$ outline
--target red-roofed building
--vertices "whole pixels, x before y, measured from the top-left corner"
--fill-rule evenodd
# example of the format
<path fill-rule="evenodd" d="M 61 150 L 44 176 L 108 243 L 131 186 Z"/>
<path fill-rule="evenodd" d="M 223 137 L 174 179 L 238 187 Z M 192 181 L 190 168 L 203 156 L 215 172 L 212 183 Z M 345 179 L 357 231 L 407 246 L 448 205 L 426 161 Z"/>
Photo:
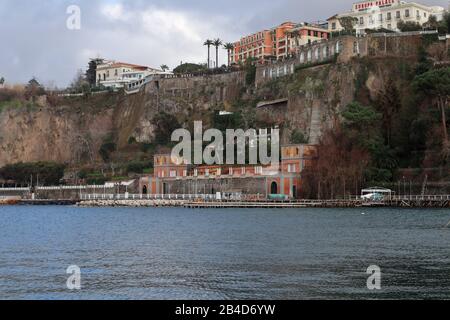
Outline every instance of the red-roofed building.
<path fill-rule="evenodd" d="M 141 80 L 151 75 L 160 74 L 164 74 L 165 72 L 161 70 L 156 69 L 145 66 L 121 62 L 113 61 L 105 61 L 104 63 L 97 66 L 96 75 L 98 85 L 102 85 L 106 87 L 119 88 L 125 87 L 129 83 Z"/>

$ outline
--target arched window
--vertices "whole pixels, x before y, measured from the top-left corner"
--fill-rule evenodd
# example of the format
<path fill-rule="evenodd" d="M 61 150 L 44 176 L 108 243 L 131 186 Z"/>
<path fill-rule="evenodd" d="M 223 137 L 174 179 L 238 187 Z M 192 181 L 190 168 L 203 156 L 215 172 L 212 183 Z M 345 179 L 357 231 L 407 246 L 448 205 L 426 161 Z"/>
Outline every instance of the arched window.
<path fill-rule="evenodd" d="M 300 54 L 300 62 L 302 65 L 305 61 L 305 56 L 303 52 Z"/>
<path fill-rule="evenodd" d="M 320 59 L 320 52 L 319 48 L 316 48 L 315 51 L 315 59 L 318 60 Z"/>
<path fill-rule="evenodd" d="M 272 182 L 271 187 L 271 194 L 278 194 L 278 186 L 276 182 Z"/>
<path fill-rule="evenodd" d="M 329 54 L 329 48 L 330 47 L 326 46 L 324 47 L 323 48 L 323 58 L 328 58 Z"/>
<path fill-rule="evenodd" d="M 307 56 L 307 60 L 309 63 L 312 59 L 312 51 L 310 50 L 308 50 Z"/>

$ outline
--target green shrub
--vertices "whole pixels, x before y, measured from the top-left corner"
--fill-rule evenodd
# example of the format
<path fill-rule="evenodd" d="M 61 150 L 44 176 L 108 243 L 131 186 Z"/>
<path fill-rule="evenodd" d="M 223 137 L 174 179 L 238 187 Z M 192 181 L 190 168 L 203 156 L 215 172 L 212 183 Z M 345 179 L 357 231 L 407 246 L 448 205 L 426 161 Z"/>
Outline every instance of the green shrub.
<path fill-rule="evenodd" d="M 294 144 L 304 144 L 308 143 L 308 140 L 304 133 L 299 130 L 296 129 L 292 132 L 291 137 L 291 143 Z"/>
<path fill-rule="evenodd" d="M 63 178 L 66 165 L 53 162 L 45 162 L 23 163 L 10 164 L 0 169 L 0 177 L 6 180 L 11 180 L 18 184 L 30 184 L 32 178 L 33 176 L 33 186 L 39 181 L 39 185 L 59 185 L 62 178 Z"/>
<path fill-rule="evenodd" d="M 110 159 L 110 154 L 117 150 L 117 146 L 116 144 L 111 137 L 109 137 L 105 139 L 99 150 L 99 153 L 102 158 L 104 162 L 108 162 Z"/>
<path fill-rule="evenodd" d="M 144 169 L 152 167 L 152 165 L 150 162 L 140 161 L 133 161 L 128 164 L 126 168 L 127 173 L 135 173 L 140 174 L 144 172 Z"/>

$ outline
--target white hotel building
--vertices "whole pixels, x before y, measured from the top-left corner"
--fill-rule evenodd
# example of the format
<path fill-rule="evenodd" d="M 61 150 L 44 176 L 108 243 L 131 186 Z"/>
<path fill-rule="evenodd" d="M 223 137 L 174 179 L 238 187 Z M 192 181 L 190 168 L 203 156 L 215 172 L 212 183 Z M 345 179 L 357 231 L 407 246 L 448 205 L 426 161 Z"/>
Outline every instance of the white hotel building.
<path fill-rule="evenodd" d="M 138 81 L 143 80 L 147 77 L 152 75 L 167 74 L 171 74 L 171 73 L 152 68 L 145 66 L 136 65 L 128 63 L 119 62 L 113 61 L 105 61 L 104 63 L 97 66 L 96 75 L 98 85 L 102 85 L 105 87 L 110 87 L 116 89 L 125 87 L 129 84 Z"/>
<path fill-rule="evenodd" d="M 427 6 L 413 2 L 408 2 L 397 0 L 375 0 L 373 1 L 366 1 L 354 3 L 351 11 L 346 13 L 336 15 L 328 19 L 328 27 L 330 32 L 339 31 L 343 29 L 339 22 L 339 18 L 346 17 L 353 17 L 357 19 L 355 27 L 357 34 L 364 34 L 366 29 L 378 29 L 383 28 L 398 31 L 397 25 L 399 21 L 409 22 L 417 22 L 423 25 L 427 22 L 430 16 L 436 16 L 437 20 L 442 20 L 445 9 L 439 6 Z"/>

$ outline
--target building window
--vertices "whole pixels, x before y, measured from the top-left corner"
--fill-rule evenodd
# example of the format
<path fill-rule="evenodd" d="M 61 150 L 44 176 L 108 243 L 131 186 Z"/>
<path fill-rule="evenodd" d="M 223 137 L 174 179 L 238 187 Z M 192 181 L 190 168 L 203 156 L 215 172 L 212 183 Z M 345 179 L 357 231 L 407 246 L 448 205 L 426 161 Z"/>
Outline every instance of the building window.
<path fill-rule="evenodd" d="M 309 63 L 312 59 L 312 51 L 310 50 L 308 50 L 307 56 L 307 60 Z"/>
<path fill-rule="evenodd" d="M 305 57 L 303 51 L 300 55 L 300 63 L 303 64 L 305 60 Z"/>
<path fill-rule="evenodd" d="M 406 9 L 405 12 L 405 17 L 410 17 L 410 13 L 409 9 Z"/>
<path fill-rule="evenodd" d="M 387 19 L 388 21 L 392 19 L 392 15 L 391 12 L 388 12 L 387 15 Z"/>
<path fill-rule="evenodd" d="M 332 25 L 332 30 L 336 30 L 337 26 L 336 28 L 336 22 L 333 22 Z"/>
<path fill-rule="evenodd" d="M 288 164 L 288 173 L 295 173 L 296 171 L 296 165 L 294 164 Z"/>
<path fill-rule="evenodd" d="M 118 76 L 118 71 L 119 70 L 115 69 L 115 76 Z"/>
<path fill-rule="evenodd" d="M 381 14 L 379 14 L 378 19 L 379 22 L 382 22 L 383 20 L 383 15 Z"/>
<path fill-rule="evenodd" d="M 402 18 L 401 17 L 400 11 L 396 11 L 396 18 L 398 19 Z"/>
<path fill-rule="evenodd" d="M 170 177 L 173 178 L 177 176 L 177 174 L 175 170 L 171 170 L 170 173 Z"/>
<path fill-rule="evenodd" d="M 364 25 L 364 17 L 360 17 L 360 22 L 359 20 L 360 25 Z"/>

